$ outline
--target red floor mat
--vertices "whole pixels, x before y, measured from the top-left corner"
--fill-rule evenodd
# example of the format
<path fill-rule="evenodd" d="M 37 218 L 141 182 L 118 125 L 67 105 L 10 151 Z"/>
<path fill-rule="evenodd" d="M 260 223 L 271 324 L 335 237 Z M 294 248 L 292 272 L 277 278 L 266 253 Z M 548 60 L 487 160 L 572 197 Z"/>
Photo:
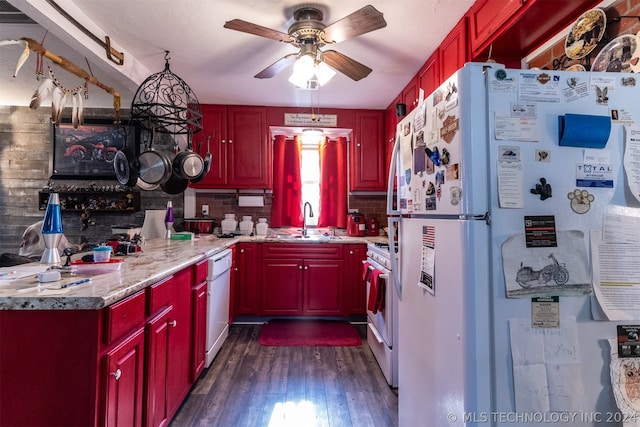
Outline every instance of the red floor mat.
<path fill-rule="evenodd" d="M 261 345 L 268 346 L 358 346 L 362 344 L 362 340 L 355 327 L 348 322 L 344 321 L 306 320 L 283 320 L 277 319 L 270 321 L 262 326 L 258 340 Z"/>

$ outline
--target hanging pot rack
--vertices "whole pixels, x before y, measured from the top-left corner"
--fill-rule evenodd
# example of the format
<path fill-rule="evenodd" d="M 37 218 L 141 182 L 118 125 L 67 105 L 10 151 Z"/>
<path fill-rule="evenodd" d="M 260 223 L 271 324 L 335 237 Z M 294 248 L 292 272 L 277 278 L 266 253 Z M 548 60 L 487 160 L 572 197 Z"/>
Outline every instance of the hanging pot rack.
<path fill-rule="evenodd" d="M 202 113 L 197 97 L 186 83 L 178 76 L 171 72 L 169 65 L 169 52 L 165 50 L 165 66 L 163 71 L 150 75 L 138 88 L 133 98 L 131 108 L 131 118 L 149 131 L 153 127 L 158 132 L 170 134 L 194 134 L 202 130 Z"/>
<path fill-rule="evenodd" d="M 121 98 L 119 93 L 114 89 L 104 84 L 98 80 L 92 75 L 72 62 L 65 58 L 57 55 L 44 48 L 40 43 L 33 39 L 29 38 L 22 38 L 28 45 L 31 50 L 49 59 L 67 71 L 102 89 L 113 96 L 113 106 L 115 111 L 114 116 L 114 122 L 120 122 L 120 110 Z"/>

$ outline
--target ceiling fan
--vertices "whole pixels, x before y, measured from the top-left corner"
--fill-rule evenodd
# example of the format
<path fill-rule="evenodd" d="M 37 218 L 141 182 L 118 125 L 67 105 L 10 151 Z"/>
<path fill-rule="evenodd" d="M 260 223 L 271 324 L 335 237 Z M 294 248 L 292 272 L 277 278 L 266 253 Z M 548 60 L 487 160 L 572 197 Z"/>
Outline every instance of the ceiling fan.
<path fill-rule="evenodd" d="M 318 6 L 304 5 L 294 11 L 293 17 L 294 21 L 286 33 L 238 19 L 227 21 L 223 27 L 291 44 L 300 49 L 298 53 L 288 54 L 258 73 L 253 77 L 261 79 L 272 78 L 294 63 L 294 74 L 298 71 L 300 66 L 305 62 L 312 67 L 311 74 L 303 74 L 306 82 L 314 73 L 313 66 L 320 81 L 323 79 L 319 73 L 326 71 L 335 74 L 334 70 L 326 69 L 330 67 L 357 81 L 369 75 L 372 69 L 349 57 L 334 50 L 321 51 L 320 48 L 326 45 L 331 45 L 387 26 L 382 14 L 372 6 L 368 5 L 349 15 L 329 25 L 323 23 L 323 12 Z"/>

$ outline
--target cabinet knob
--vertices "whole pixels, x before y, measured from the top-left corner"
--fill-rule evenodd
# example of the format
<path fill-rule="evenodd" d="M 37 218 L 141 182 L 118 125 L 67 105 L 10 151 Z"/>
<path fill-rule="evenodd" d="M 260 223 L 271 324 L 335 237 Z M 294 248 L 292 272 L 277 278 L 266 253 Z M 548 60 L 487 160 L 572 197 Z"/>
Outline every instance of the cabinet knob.
<path fill-rule="evenodd" d="M 351 255 L 353 255 L 353 250 L 350 250 L 349 253 Z"/>
<path fill-rule="evenodd" d="M 122 374 L 120 369 L 118 368 L 116 371 L 111 373 L 110 375 L 112 375 L 116 381 L 120 378 Z"/>
<path fill-rule="evenodd" d="M 308 270 L 308 266 L 305 265 L 304 268 L 306 270 Z"/>
<path fill-rule="evenodd" d="M 227 140 L 223 139 L 221 141 L 222 144 L 226 143 L 226 141 Z"/>
<path fill-rule="evenodd" d="M 302 270 L 303 268 L 302 264 L 301 266 L 300 264 L 299 269 Z"/>
<path fill-rule="evenodd" d="M 244 249 L 242 249 L 241 248 L 240 253 L 244 253 Z"/>
<path fill-rule="evenodd" d="M 170 320 L 169 325 L 175 328 L 177 325 L 177 321 L 175 320 L 171 321 Z"/>
<path fill-rule="evenodd" d="M 230 144 L 233 142 L 231 139 L 227 142 Z"/>

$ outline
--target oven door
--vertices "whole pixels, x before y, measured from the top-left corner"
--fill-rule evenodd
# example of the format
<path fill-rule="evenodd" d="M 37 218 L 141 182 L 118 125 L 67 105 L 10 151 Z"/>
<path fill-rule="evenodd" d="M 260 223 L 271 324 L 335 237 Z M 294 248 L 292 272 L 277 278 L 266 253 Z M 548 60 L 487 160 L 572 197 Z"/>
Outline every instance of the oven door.
<path fill-rule="evenodd" d="M 371 289 L 371 284 L 368 279 L 366 286 L 367 315 L 371 326 L 375 329 L 373 333 L 377 335 L 378 340 L 383 340 L 387 347 L 393 347 L 393 306 L 394 306 L 392 297 L 393 287 L 391 271 L 369 257 L 367 261 L 371 265 L 369 268 L 375 269 L 381 272 L 380 276 L 380 280 L 384 282 L 385 289 L 384 296 L 384 308 L 375 313 L 369 309 L 369 297 Z"/>

